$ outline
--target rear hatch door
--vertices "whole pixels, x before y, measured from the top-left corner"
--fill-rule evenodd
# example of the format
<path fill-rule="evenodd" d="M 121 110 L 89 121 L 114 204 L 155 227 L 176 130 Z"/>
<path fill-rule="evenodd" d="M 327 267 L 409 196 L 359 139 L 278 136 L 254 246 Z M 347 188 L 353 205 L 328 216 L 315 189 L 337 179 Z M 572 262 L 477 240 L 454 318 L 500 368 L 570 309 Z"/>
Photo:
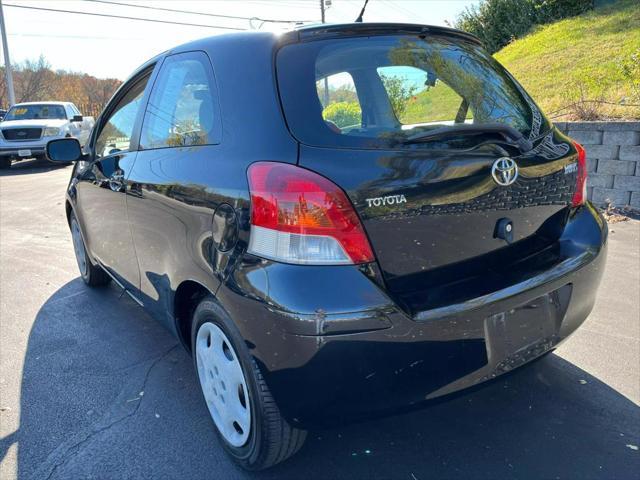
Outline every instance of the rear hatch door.
<path fill-rule="evenodd" d="M 393 291 L 402 292 L 465 280 L 474 275 L 481 277 L 491 270 L 540 251 L 557 240 L 566 221 L 575 187 L 575 152 L 567 141 L 566 154 L 551 160 L 536 153 L 512 158 L 518 167 L 518 178 L 509 186 L 498 185 L 492 174 L 492 166 L 507 156 L 500 146 L 488 145 L 469 151 L 344 151 L 305 147 L 301 149 L 300 164 L 326 176 L 343 188 L 351 199 L 363 223 L 388 286 Z"/>
<path fill-rule="evenodd" d="M 557 240 L 569 213 L 577 175 L 577 153 L 571 141 L 553 128 L 521 86 L 476 42 L 460 33 L 430 30 L 413 34 L 400 27 L 370 33 L 365 26 L 340 34 L 339 29 L 328 35 L 310 35 L 279 49 L 276 64 L 284 114 L 292 134 L 301 142 L 299 164 L 329 178 L 347 192 L 362 221 L 381 268 L 387 289 L 402 295 L 438 286 L 440 294 L 414 305 L 410 309 L 438 306 L 437 302 L 447 301 L 447 288 L 462 299 L 471 277 L 481 285 L 483 274 L 539 252 Z M 496 125 L 503 125 L 517 135 L 496 131 Z M 459 133 L 467 124 L 472 131 Z M 435 130 L 446 133 L 433 136 Z"/>

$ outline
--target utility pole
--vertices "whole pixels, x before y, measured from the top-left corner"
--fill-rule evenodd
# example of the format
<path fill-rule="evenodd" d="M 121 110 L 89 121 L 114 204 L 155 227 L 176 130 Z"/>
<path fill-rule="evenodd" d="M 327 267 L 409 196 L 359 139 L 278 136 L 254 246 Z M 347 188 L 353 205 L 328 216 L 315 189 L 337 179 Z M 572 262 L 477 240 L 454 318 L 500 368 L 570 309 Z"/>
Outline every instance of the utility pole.
<path fill-rule="evenodd" d="M 324 78 L 324 105 L 325 109 L 327 107 L 329 103 L 329 99 L 328 80 L 326 76 Z M 319 0 L 320 2 L 321 18 L 321 23 L 326 23 L 325 20 L 325 0 Z"/>
<path fill-rule="evenodd" d="M 9 103 L 9 107 L 15 104 L 15 96 L 12 76 L 11 65 L 9 54 L 9 50 L 7 41 L 7 37 L 2 6 L 2 0 L 0 0 L 0 30 L 2 39 L 4 58 L 5 69 L 6 85 Z"/>

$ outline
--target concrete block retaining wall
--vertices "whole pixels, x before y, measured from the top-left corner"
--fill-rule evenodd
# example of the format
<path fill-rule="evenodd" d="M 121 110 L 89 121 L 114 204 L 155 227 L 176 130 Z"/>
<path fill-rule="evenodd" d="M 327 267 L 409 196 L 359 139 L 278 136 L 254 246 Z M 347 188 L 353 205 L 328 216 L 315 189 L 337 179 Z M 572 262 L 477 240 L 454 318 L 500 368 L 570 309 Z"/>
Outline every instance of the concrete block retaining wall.
<path fill-rule="evenodd" d="M 588 177 L 587 189 L 589 200 L 600 206 L 604 206 L 610 203 L 617 207 L 632 207 L 640 210 L 640 122 L 559 122 L 555 125 L 563 132 L 582 144 L 585 148 L 587 153 Z"/>

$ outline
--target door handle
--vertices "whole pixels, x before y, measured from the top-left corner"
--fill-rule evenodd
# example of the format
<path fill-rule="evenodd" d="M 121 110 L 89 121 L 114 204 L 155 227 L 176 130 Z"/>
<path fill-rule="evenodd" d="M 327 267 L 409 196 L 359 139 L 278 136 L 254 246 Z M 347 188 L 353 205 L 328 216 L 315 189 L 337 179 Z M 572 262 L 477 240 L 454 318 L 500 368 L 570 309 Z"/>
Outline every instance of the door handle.
<path fill-rule="evenodd" d="M 111 190 L 115 192 L 122 191 L 124 187 L 124 180 L 125 182 L 124 173 L 122 170 L 118 169 L 109 177 L 109 185 Z"/>

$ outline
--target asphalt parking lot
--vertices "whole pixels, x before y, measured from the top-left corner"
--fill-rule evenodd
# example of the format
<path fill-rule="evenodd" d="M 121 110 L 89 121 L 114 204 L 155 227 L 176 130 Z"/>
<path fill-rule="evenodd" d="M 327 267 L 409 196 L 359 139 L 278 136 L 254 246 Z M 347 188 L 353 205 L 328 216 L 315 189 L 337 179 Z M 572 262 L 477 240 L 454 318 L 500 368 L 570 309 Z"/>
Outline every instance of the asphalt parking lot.
<path fill-rule="evenodd" d="M 114 288 L 90 290 L 80 280 L 64 215 L 63 196 L 71 168 L 36 165 L 27 160 L 0 175 L 0 479 L 155 478 L 357 479 L 506 478 L 640 478 L 640 221 L 628 221 L 611 225 L 608 265 L 595 310 L 580 330 L 554 353 L 533 364 L 475 390 L 400 416 L 310 433 L 308 441 L 298 455 L 276 468 L 256 475 L 238 470 L 226 457 L 213 434 L 212 423 L 200 395 L 190 357 L 163 328 Z"/>

